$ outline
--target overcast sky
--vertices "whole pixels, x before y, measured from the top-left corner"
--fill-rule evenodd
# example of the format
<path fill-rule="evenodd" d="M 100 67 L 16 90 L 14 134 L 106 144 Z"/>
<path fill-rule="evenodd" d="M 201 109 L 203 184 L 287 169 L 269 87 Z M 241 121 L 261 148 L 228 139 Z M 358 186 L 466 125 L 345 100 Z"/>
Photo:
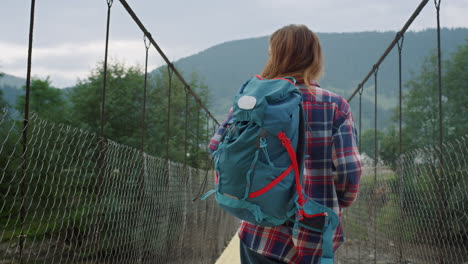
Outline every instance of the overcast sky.
<path fill-rule="evenodd" d="M 268 35 L 278 28 L 291 23 L 305 24 L 316 32 L 399 31 L 421 0 L 238 0 L 234 1 L 216 0 L 172 0 L 160 1 L 128 0 L 128 2 L 169 58 L 173 60 L 188 56 L 220 43 L 232 40 Z M 85 78 L 98 61 L 103 60 L 107 5 L 106 0 L 81 0 L 77 1 L 51 0 L 37 0 L 36 6 L 32 76 L 43 77 L 50 76 L 54 85 L 59 87 L 70 86 L 76 83 L 77 78 Z M 0 71 L 22 77 L 26 74 L 27 51 L 30 5 L 30 0 L 1 0 L 0 19 Z M 144 64 L 144 49 L 142 33 L 124 9 L 118 0 L 115 0 L 112 8 L 109 55 L 114 60 L 123 61 L 128 64 Z M 441 0 L 441 23 L 443 27 L 468 27 L 468 0 Z M 431 0 L 412 25 L 409 30 L 419 30 L 436 27 L 434 2 Z M 153 48 L 150 59 L 150 68 L 154 68 L 162 64 L 162 60 Z"/>

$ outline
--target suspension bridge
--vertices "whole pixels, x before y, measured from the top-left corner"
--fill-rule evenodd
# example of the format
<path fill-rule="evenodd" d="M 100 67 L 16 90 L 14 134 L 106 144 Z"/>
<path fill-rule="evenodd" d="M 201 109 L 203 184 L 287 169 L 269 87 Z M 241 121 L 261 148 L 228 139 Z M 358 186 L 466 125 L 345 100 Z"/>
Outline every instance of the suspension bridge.
<path fill-rule="evenodd" d="M 205 145 L 219 123 L 199 95 L 165 55 L 141 20 L 125 0 L 118 1 L 144 35 L 145 64 L 141 106 L 140 148 L 129 147 L 106 138 L 106 124 L 109 115 L 106 110 L 109 37 L 113 0 L 107 0 L 107 17 L 100 110 L 100 132 L 96 133 L 45 120 L 30 111 L 31 78 L 35 5 L 35 0 L 31 0 L 28 59 L 24 107 L 22 115 L 7 109 L 2 110 L 0 118 L 0 165 L 0 181 L 2 200 L 0 207 L 0 263 L 214 263 L 236 232 L 239 222 L 217 207 L 213 199 L 202 203 L 197 199 L 207 185 L 211 185 L 210 169 Z M 347 241 L 337 252 L 337 263 L 468 263 L 468 219 L 466 207 L 468 199 L 468 136 L 462 136 L 453 141 L 444 141 L 443 85 L 440 40 L 440 0 L 434 1 L 437 24 L 437 106 L 437 140 L 435 144 L 408 151 L 403 151 L 402 71 L 404 67 L 404 35 L 423 8 L 428 8 L 428 0 L 423 0 L 385 50 L 347 100 L 353 104 L 359 133 L 362 128 L 362 100 L 366 85 L 373 77 L 374 111 L 374 155 L 370 163 L 365 164 L 359 197 L 353 206 L 342 214 Z M 393 49 L 398 51 L 398 110 L 398 158 L 394 166 L 386 166 L 379 161 L 378 126 L 379 67 Z M 166 129 L 159 147 L 165 147 L 165 155 L 158 157 L 147 154 L 148 105 L 147 100 L 148 58 L 150 48 L 155 49 L 167 64 L 169 82 L 167 89 Z M 182 84 L 185 94 L 183 145 L 184 153 L 193 152 L 193 163 L 186 154 L 180 162 L 171 160 L 171 119 L 174 114 L 171 100 L 173 75 Z M 189 132 L 188 125 L 189 119 L 196 119 L 197 127 Z"/>

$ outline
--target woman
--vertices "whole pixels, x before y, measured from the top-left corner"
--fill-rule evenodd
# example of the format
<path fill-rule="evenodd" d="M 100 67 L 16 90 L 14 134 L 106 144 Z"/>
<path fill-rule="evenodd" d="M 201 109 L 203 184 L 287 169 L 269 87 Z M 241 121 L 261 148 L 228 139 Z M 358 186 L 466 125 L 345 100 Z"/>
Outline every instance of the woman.
<path fill-rule="evenodd" d="M 262 72 L 262 77 L 268 79 L 284 77 L 294 77 L 303 96 L 303 107 L 306 114 L 308 128 L 306 132 L 306 155 L 303 183 L 305 194 L 315 201 L 331 208 L 340 216 L 343 208 L 350 206 L 355 199 L 358 191 L 361 168 L 357 146 L 357 133 L 354 126 L 349 104 L 340 96 L 320 88 L 316 82 L 321 77 L 323 70 L 322 52 L 318 37 L 304 25 L 288 25 L 274 32 L 269 41 L 269 58 Z M 263 227 L 244 221 L 239 228 L 241 263 L 318 263 L 321 253 L 321 233 L 302 228 L 298 233 L 293 233 L 290 225 L 284 225 L 272 227 Z M 215 151 L 229 120 L 228 117 L 210 143 L 210 149 Z M 344 240 L 341 222 L 334 236 L 334 251 L 338 248 Z"/>

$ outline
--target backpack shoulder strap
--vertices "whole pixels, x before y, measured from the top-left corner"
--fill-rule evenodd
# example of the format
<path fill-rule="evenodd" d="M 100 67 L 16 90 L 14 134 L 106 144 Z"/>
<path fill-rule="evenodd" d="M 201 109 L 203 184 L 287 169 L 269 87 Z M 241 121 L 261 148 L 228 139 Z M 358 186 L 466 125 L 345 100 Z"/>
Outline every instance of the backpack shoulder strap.
<path fill-rule="evenodd" d="M 299 121 L 299 130 L 298 141 L 296 151 L 296 156 L 299 167 L 299 170 L 301 178 L 302 179 L 304 167 L 304 163 L 306 146 L 306 139 L 305 132 L 306 134 L 305 116 L 303 107 L 301 102 L 300 106 Z"/>

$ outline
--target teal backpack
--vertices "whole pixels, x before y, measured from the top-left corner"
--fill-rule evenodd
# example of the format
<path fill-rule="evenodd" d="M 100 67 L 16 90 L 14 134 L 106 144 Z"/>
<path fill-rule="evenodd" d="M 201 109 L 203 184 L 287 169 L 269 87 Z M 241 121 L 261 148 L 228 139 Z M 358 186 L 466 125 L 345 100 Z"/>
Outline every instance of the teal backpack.
<path fill-rule="evenodd" d="M 293 226 L 293 232 L 297 233 L 299 226 L 323 233 L 321 264 L 333 264 L 333 235 L 339 221 L 337 214 L 331 209 L 316 202 L 306 196 L 302 187 L 303 165 L 305 153 L 305 124 L 302 106 L 302 94 L 295 86 L 295 80 L 291 78 L 265 79 L 257 75 L 245 83 L 241 88 L 235 98 L 232 110 L 232 118 L 229 122 L 223 138 L 213 154 L 215 171 L 215 189 L 205 194 L 202 200 L 214 193 L 218 204 L 229 213 L 241 219 L 260 226 L 275 226 L 291 222 Z"/>

